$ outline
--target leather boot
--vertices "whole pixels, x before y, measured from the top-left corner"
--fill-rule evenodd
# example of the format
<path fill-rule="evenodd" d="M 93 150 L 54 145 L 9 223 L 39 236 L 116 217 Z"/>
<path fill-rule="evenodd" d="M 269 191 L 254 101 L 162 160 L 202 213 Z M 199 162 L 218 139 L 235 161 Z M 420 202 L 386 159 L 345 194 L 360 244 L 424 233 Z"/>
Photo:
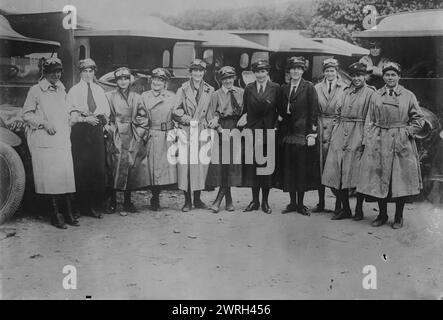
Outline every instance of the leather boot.
<path fill-rule="evenodd" d="M 112 214 L 116 212 L 117 205 L 116 196 L 116 191 L 113 190 L 110 197 L 110 202 L 108 207 L 106 211 L 107 214 Z"/>
<path fill-rule="evenodd" d="M 403 227 L 403 216 L 404 202 L 397 202 L 396 204 L 396 208 L 394 222 L 392 225 L 392 228 L 395 229 L 399 229 Z"/>
<path fill-rule="evenodd" d="M 194 191 L 194 207 L 198 209 L 207 209 L 207 205 L 202 201 L 200 197 L 201 193 L 200 189 L 199 191 Z"/>
<path fill-rule="evenodd" d="M 377 227 L 381 226 L 387 222 L 388 221 L 387 208 L 387 202 L 385 201 L 379 201 L 379 214 L 376 218 L 371 224 L 373 227 Z"/>
<path fill-rule="evenodd" d="M 155 211 L 159 211 L 161 210 L 159 197 L 160 193 L 160 190 L 154 189 L 152 191 L 151 206 L 151 210 Z"/>
<path fill-rule="evenodd" d="M 72 226 L 79 226 L 79 221 L 73 216 L 71 198 L 70 200 L 69 196 L 66 196 L 66 209 L 67 209 L 65 217 L 66 221 L 66 223 Z"/>
<path fill-rule="evenodd" d="M 53 225 L 58 228 L 63 229 L 67 229 L 67 227 L 64 221 L 63 215 L 60 212 L 58 208 L 57 200 L 55 196 L 54 195 L 51 199 L 52 208 L 51 223 Z"/>
<path fill-rule="evenodd" d="M 185 212 L 186 212 L 190 211 L 192 207 L 191 196 L 190 192 L 185 191 L 184 193 L 185 199 L 185 203 L 183 207 L 182 206 L 182 211 Z"/>
<path fill-rule="evenodd" d="M 226 209 L 227 211 L 231 212 L 235 210 L 232 199 L 231 191 L 230 187 L 226 187 L 225 191 Z"/>
<path fill-rule="evenodd" d="M 220 187 L 219 191 L 215 200 L 212 205 L 210 209 L 213 213 L 218 213 L 220 209 L 220 205 L 222 201 L 225 194 L 224 191 L 223 187 Z"/>
<path fill-rule="evenodd" d="M 125 191 L 124 194 L 124 202 L 123 206 L 124 210 L 130 213 L 136 213 L 137 211 L 136 207 L 134 205 L 131 201 L 131 192 L 129 191 Z"/>

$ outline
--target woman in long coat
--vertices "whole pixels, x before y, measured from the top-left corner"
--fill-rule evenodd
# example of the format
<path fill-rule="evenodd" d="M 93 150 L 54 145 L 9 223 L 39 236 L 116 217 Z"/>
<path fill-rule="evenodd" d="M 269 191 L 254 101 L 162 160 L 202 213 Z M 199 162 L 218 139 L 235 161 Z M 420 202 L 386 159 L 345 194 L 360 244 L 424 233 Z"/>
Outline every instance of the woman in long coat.
<path fill-rule="evenodd" d="M 174 123 L 172 120 L 172 112 L 175 101 L 175 94 L 167 89 L 167 84 L 170 78 L 170 73 L 165 69 L 161 68 L 157 68 L 152 71 L 152 76 L 151 91 L 143 92 L 142 99 L 147 111 L 149 132 L 147 143 L 147 155 L 146 160 L 147 172 L 145 176 L 146 179 L 144 184 L 150 188 L 152 192 L 151 205 L 151 210 L 158 211 L 161 209 L 159 199 L 161 188 L 169 187 L 177 183 L 177 165 L 168 161 L 168 152 L 175 141 L 168 140 L 168 136 L 174 129 Z"/>
<path fill-rule="evenodd" d="M 189 68 L 191 76 L 190 80 L 184 83 L 178 90 L 176 94 L 176 100 L 173 111 L 173 119 L 179 123 L 179 131 L 184 134 L 179 136 L 180 142 L 185 147 L 178 151 L 183 153 L 179 158 L 186 157 L 187 159 L 186 163 L 178 163 L 178 188 L 184 191 L 185 195 L 185 204 L 181 210 L 185 212 L 191 210 L 192 204 L 191 195 L 193 191 L 194 199 L 194 207 L 203 209 L 207 208 L 206 204 L 200 199 L 201 191 L 205 189 L 205 184 L 209 165 L 197 159 L 197 163 L 191 163 L 192 159 L 195 155 L 190 156 L 191 146 L 195 143 L 198 147 L 199 152 L 205 143 L 201 141 L 191 141 L 190 132 L 191 121 L 198 121 L 198 132 L 200 132 L 208 127 L 208 121 L 207 116 L 214 88 L 202 80 L 206 69 L 206 63 L 199 59 L 194 59 Z M 200 155 L 196 155 L 198 159 Z"/>
<path fill-rule="evenodd" d="M 96 218 L 102 218 L 101 212 L 97 211 L 103 203 L 106 180 L 105 153 L 104 132 L 103 128 L 109 118 L 110 110 L 108 101 L 102 88 L 94 82 L 97 67 L 95 63 L 92 59 L 88 58 L 79 62 L 81 80 L 69 90 L 67 97 L 67 104 L 71 111 L 71 117 L 72 127 L 71 138 L 77 199 L 84 212 Z"/>
<path fill-rule="evenodd" d="M 263 130 L 263 150 L 267 150 L 275 147 L 275 141 L 266 141 L 267 134 L 266 130 L 274 130 L 278 114 L 278 108 L 280 96 L 280 89 L 279 85 L 269 80 L 269 74 L 270 66 L 268 62 L 264 60 L 258 60 L 252 64 L 252 70 L 255 74 L 256 80 L 246 86 L 243 97 L 243 113 L 246 114 L 246 123 L 244 126 L 245 130 Z M 270 190 L 273 186 L 273 174 L 261 175 L 257 175 L 257 169 L 262 166 L 257 164 L 255 154 L 255 132 L 254 134 L 254 158 L 252 164 L 244 164 L 242 173 L 243 187 L 252 187 L 252 200 L 244 210 L 246 212 L 260 209 L 260 203 L 259 199 L 260 189 L 262 190 L 262 200 L 261 207 L 264 212 L 270 214 L 273 210 L 269 207 L 268 198 Z M 243 124 L 242 117 L 239 121 L 239 126 Z"/>
<path fill-rule="evenodd" d="M 368 111 L 371 104 L 375 103 L 377 95 L 376 89 L 365 84 L 366 69 L 366 65 L 358 62 L 353 64 L 349 67 L 352 78 L 352 82 L 350 86 L 345 89 L 341 103 L 341 106 L 338 111 L 340 116 L 339 121 L 333 128 L 331 140 L 322 178 L 322 183 L 326 186 L 339 190 L 338 195 L 344 209 L 332 218 L 334 220 L 339 220 L 353 217 L 349 204 L 349 189 L 356 188 L 359 181 L 360 160 L 363 152 L 363 141 L 365 134 L 365 123 Z M 354 220 L 359 220 L 363 219 L 363 204 L 364 196 L 357 193 L 357 202 L 355 212 Z"/>
<path fill-rule="evenodd" d="M 48 58 L 42 65 L 43 76 L 39 83 L 30 88 L 22 110 L 24 122 L 28 125 L 26 129 L 27 140 L 31 154 L 35 188 L 35 193 L 51 195 L 52 209 L 51 223 L 58 228 L 66 229 L 65 221 L 59 210 L 57 201 L 60 197 L 64 197 L 67 205 L 66 220 L 67 224 L 78 226 L 78 222 L 72 215 L 71 203 L 69 195 L 75 192 L 75 185 L 70 137 L 69 110 L 65 100 L 66 96 L 65 87 L 60 81 L 62 70 L 62 62 L 57 58 Z"/>
<path fill-rule="evenodd" d="M 139 122 L 144 120 L 140 112 L 144 107 L 141 97 L 139 94 L 130 89 L 131 73 L 129 69 L 124 66 L 115 70 L 114 74 L 118 88 L 106 94 L 110 107 L 110 111 L 109 126 L 107 126 L 108 136 L 107 147 L 107 161 L 110 179 L 108 183 L 112 190 L 111 199 L 109 204 L 108 213 L 115 213 L 117 204 L 116 197 L 116 191 L 124 191 L 124 201 L 123 205 L 125 212 L 120 214 L 125 215 L 126 211 L 132 213 L 137 211 L 131 200 L 131 190 L 135 190 L 145 186 L 132 172 L 137 171 L 135 158 L 138 153 L 136 146 L 144 147 L 136 141 L 143 139 L 145 129 L 140 130 Z M 144 112 L 145 120 L 147 117 L 146 112 Z"/>
<path fill-rule="evenodd" d="M 237 128 L 237 123 L 242 113 L 243 105 L 243 96 L 244 90 L 233 85 L 236 78 L 236 72 L 234 68 L 230 66 L 224 66 L 219 71 L 219 78 L 222 84 L 221 88 L 213 93 L 210 111 L 214 114 L 209 124 L 210 127 L 218 130 L 219 132 L 224 129 L 230 130 Z M 218 213 L 221 202 L 226 196 L 226 211 L 234 211 L 231 192 L 231 187 L 236 186 L 241 186 L 242 182 L 242 163 L 234 163 L 235 159 L 241 160 L 241 145 L 234 144 L 232 138 L 230 138 L 229 146 L 230 150 L 230 162 L 227 164 L 223 164 L 223 135 L 219 133 L 218 156 L 218 163 L 211 163 L 209 169 L 207 180 L 206 182 L 208 186 L 215 187 L 220 186 L 219 191 L 211 209 L 213 213 Z"/>
<path fill-rule="evenodd" d="M 283 191 L 290 193 L 290 204 L 281 212 L 284 214 L 290 212 L 296 211 L 304 215 L 309 215 L 307 208 L 303 205 L 305 191 L 316 190 L 320 187 L 320 178 L 319 155 L 318 150 L 315 145 L 315 139 L 317 135 L 318 113 L 318 100 L 317 93 L 314 86 L 311 82 L 304 80 L 302 76 L 307 67 L 307 60 L 303 57 L 293 57 L 288 60 L 287 69 L 291 75 L 290 83 L 283 85 L 281 90 L 282 100 L 279 110 L 279 119 L 282 119 L 281 128 L 281 134 L 283 137 L 283 147 L 282 157 L 279 170 L 281 173 L 279 177 L 282 183 Z"/>
<path fill-rule="evenodd" d="M 338 107 L 341 102 L 343 91 L 346 85 L 342 80 L 338 72 L 339 65 L 337 59 L 329 58 L 323 61 L 322 65 L 324 77 L 323 80 L 315 85 L 318 96 L 318 104 L 319 108 L 318 121 L 318 136 L 320 156 L 320 173 L 323 174 L 323 170 L 329 148 L 332 131 L 333 128 L 338 119 L 337 112 Z M 316 212 L 322 212 L 325 208 L 325 187 L 321 184 L 318 191 L 319 197 L 319 202 L 317 206 L 313 211 Z M 341 204 L 337 198 L 334 212 L 337 213 L 341 208 Z M 336 190 L 332 189 L 333 193 L 336 194 Z"/>
<path fill-rule="evenodd" d="M 420 108 L 415 95 L 410 91 L 398 84 L 401 70 L 397 63 L 389 62 L 383 67 L 383 77 L 386 85 L 378 91 L 380 95 L 376 104 L 371 106 L 369 113 L 370 127 L 365 139 L 365 150 L 362 158 L 360 176 L 357 191 L 369 196 L 377 198 L 379 203 L 379 216 L 373 221 L 372 226 L 381 226 L 388 220 L 387 209 L 387 202 L 392 201 L 396 202 L 395 220 L 392 226 L 394 229 L 401 228 L 403 224 L 403 211 L 405 202 L 412 196 L 419 194 L 422 187 L 421 175 L 417 149 L 414 138 L 417 133 L 422 129 L 424 122 L 424 115 Z"/>

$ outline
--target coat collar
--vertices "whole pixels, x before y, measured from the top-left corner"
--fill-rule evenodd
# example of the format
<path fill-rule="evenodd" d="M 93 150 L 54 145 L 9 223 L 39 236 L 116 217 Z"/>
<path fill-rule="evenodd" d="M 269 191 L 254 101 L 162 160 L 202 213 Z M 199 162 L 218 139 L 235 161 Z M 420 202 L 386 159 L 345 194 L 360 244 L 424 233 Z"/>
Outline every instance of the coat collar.
<path fill-rule="evenodd" d="M 399 84 L 398 84 L 394 90 L 394 94 L 397 96 L 401 95 L 404 89 L 404 87 Z M 389 90 L 385 84 L 380 90 L 381 95 L 383 96 L 389 93 Z"/>
<path fill-rule="evenodd" d="M 285 94 L 288 100 L 289 101 L 292 97 L 292 100 L 295 100 L 298 95 L 303 91 L 307 83 L 307 81 L 302 78 L 301 78 L 295 93 L 293 96 L 289 96 L 291 95 L 290 89 L 291 91 L 291 84 L 285 84 Z"/>
<path fill-rule="evenodd" d="M 153 90 L 151 90 L 147 92 L 147 95 L 149 99 L 146 107 L 148 108 L 146 109 L 152 109 L 165 100 L 167 95 L 167 91 L 168 90 L 164 89 L 157 95 L 155 94 Z"/>
<path fill-rule="evenodd" d="M 54 85 L 53 85 L 45 78 L 43 78 L 43 79 L 39 81 L 39 85 L 42 91 L 57 91 L 60 89 L 65 89 L 65 88 L 61 81 L 59 81 Z"/>

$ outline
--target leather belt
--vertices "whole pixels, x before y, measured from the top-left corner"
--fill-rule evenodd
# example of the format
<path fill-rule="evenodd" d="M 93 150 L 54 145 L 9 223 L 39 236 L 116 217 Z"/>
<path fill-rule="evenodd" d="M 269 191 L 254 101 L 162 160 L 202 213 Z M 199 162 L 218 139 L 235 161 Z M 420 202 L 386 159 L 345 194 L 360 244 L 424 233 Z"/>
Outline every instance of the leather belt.
<path fill-rule="evenodd" d="M 407 123 L 403 122 L 387 122 L 383 123 L 379 122 L 374 123 L 375 126 L 384 129 L 401 128 L 405 128 L 407 125 Z"/>
<path fill-rule="evenodd" d="M 155 123 L 151 121 L 149 123 L 149 129 L 154 130 L 164 131 L 168 131 L 174 129 L 174 123 L 173 121 L 163 122 L 160 123 L 160 122 Z"/>

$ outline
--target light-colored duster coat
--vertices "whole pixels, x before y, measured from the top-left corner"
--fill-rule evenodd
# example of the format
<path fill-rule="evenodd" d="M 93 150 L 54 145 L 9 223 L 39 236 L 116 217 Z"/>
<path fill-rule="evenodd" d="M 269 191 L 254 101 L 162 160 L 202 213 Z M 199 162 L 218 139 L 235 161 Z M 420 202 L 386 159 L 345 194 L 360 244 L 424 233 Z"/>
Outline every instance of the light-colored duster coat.
<path fill-rule="evenodd" d="M 130 90 L 126 98 L 121 91 L 117 89 L 106 94 L 111 110 L 109 127 L 108 128 L 109 139 L 106 144 L 107 146 L 107 160 L 110 179 L 109 183 L 110 187 L 119 190 L 139 189 L 145 185 L 132 173 L 139 170 L 135 167 L 136 157 L 139 152 L 137 149 L 144 146 L 136 142 L 141 139 L 136 127 L 137 123 L 136 117 L 139 109 L 143 108 L 143 103 L 140 95 Z"/>
<path fill-rule="evenodd" d="M 147 145 L 147 169 L 146 186 L 157 186 L 173 184 L 177 183 L 177 165 L 169 162 L 167 158 L 168 150 L 175 141 L 168 141 L 168 134 L 175 129 L 172 128 L 166 131 L 161 130 L 161 123 L 173 126 L 172 117 L 172 112 L 175 101 L 175 93 L 165 90 L 156 96 L 153 90 L 142 93 L 143 102 L 148 112 L 149 126 L 149 135 Z"/>
<path fill-rule="evenodd" d="M 332 132 L 332 130 L 338 119 L 338 115 L 337 113 L 346 84 L 342 82 L 341 78 L 337 78 L 335 85 L 331 87 L 331 92 L 328 93 L 329 86 L 326 79 L 323 80 L 315 85 L 318 97 L 318 104 L 319 108 L 318 119 L 318 134 L 320 145 L 320 156 L 321 172 L 323 172 L 323 168 L 325 164 L 326 159 L 329 148 Z"/>
<path fill-rule="evenodd" d="M 360 161 L 363 149 L 362 147 L 365 130 L 365 122 L 370 105 L 376 102 L 377 93 L 374 88 L 366 85 L 357 90 L 352 86 L 345 89 L 339 109 L 340 116 L 339 121 L 333 128 L 331 140 L 322 178 L 322 184 L 329 187 L 337 189 L 356 188 L 358 183 L 360 166 Z"/>
<path fill-rule="evenodd" d="M 370 108 L 368 116 L 370 121 L 369 128 L 365 141 L 365 150 L 361 162 L 361 171 L 357 191 L 378 198 L 387 198 L 391 188 L 390 198 L 394 198 L 419 194 L 422 187 L 422 182 L 417 150 L 414 137 L 422 129 L 424 122 L 424 115 L 420 108 L 415 95 L 410 91 L 399 85 L 394 92 L 393 96 L 389 95 L 385 86 L 378 91 L 380 95 L 377 103 Z"/>
<path fill-rule="evenodd" d="M 178 188 L 185 191 L 196 191 L 205 189 L 205 185 L 209 164 L 202 164 L 198 158 L 198 164 L 190 164 L 190 121 L 194 120 L 198 122 L 199 133 L 200 131 L 207 128 L 208 122 L 208 114 L 211 103 L 211 98 L 215 88 L 204 82 L 203 81 L 199 89 L 199 98 L 198 104 L 190 81 L 184 83 L 178 90 L 176 94 L 176 100 L 173 112 L 173 118 L 179 123 L 179 127 L 186 133 L 188 143 L 186 147 L 188 160 L 187 164 L 178 163 Z M 206 142 L 198 141 L 199 150 Z"/>

